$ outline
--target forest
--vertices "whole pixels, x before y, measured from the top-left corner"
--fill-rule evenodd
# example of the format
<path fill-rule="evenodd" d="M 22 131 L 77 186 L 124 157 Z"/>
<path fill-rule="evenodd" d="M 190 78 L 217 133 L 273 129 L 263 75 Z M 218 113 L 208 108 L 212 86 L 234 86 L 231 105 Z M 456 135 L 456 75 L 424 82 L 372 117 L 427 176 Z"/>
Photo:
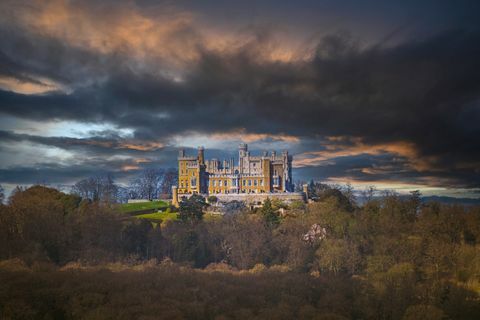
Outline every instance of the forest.
<path fill-rule="evenodd" d="M 262 208 L 250 209 L 240 205 L 234 206 L 223 216 L 213 219 L 205 219 L 204 212 L 209 206 L 201 196 L 181 202 L 177 220 L 155 225 L 147 220 L 133 219 L 120 211 L 117 203 L 83 198 L 77 194 L 66 194 L 55 189 L 39 185 L 15 191 L 0 209 L 0 319 L 424 319 L 480 319 L 480 208 L 475 206 L 448 205 L 432 202 L 423 204 L 417 191 L 406 197 L 387 192 L 380 196 L 373 196 L 372 190 L 365 192 L 365 200 L 360 204 L 349 190 L 313 183 L 309 188 L 315 201 L 307 204 L 266 201 Z"/>

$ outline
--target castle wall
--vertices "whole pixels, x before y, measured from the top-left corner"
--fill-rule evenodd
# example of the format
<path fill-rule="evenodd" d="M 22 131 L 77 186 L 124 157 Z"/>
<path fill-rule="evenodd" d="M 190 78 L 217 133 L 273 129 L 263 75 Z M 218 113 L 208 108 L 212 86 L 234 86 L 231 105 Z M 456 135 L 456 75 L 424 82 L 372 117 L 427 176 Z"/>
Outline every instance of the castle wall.
<path fill-rule="evenodd" d="M 268 197 L 270 200 L 277 199 L 281 201 L 289 203 L 295 201 L 305 201 L 305 197 L 303 193 L 287 192 L 281 193 L 266 193 L 244 194 L 215 194 L 219 201 L 224 202 L 237 201 L 241 201 L 247 204 L 259 204 L 264 202 Z"/>
<path fill-rule="evenodd" d="M 239 148 L 239 159 L 237 167 L 234 164 L 234 159 L 226 160 L 222 162 L 216 159 L 205 160 L 204 155 L 204 148 L 200 146 L 197 157 L 187 157 L 182 149 L 179 153 L 179 183 L 178 190 L 179 194 L 199 193 L 200 194 L 254 194 L 269 193 L 274 191 L 279 192 L 293 191 L 291 187 L 291 157 L 288 156 L 288 152 L 284 151 L 281 156 L 277 156 L 273 151 L 270 157 L 266 151 L 261 157 L 251 156 L 246 144 L 241 144 Z"/>
<path fill-rule="evenodd" d="M 305 201 L 305 194 L 302 192 L 285 192 L 281 193 L 267 193 L 245 194 L 213 194 L 220 202 L 224 202 L 239 201 L 246 203 L 248 205 L 254 205 L 263 203 L 268 197 L 271 200 L 277 199 L 283 202 L 289 203 L 295 201 Z M 178 197 L 180 200 L 183 196 L 189 198 L 192 194 L 179 194 Z M 205 194 L 201 196 L 209 196 Z"/>

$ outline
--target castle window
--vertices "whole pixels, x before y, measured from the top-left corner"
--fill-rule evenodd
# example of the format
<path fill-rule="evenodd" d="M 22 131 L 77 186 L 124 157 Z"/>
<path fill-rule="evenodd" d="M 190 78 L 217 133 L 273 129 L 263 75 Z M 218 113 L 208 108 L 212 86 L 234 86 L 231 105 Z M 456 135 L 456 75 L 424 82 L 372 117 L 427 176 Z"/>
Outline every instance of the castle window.
<path fill-rule="evenodd" d="M 254 180 L 254 186 L 257 186 L 258 185 L 257 180 Z"/>
<path fill-rule="evenodd" d="M 263 186 L 264 186 L 264 180 L 262 180 L 264 179 L 260 180 L 260 185 Z"/>
<path fill-rule="evenodd" d="M 196 178 L 192 178 L 191 181 L 191 185 L 192 187 L 196 187 Z"/>
<path fill-rule="evenodd" d="M 221 188 L 222 184 L 222 180 L 219 180 L 219 185 Z"/>
<path fill-rule="evenodd" d="M 246 184 L 246 180 L 242 180 L 243 184 L 244 187 Z"/>
<path fill-rule="evenodd" d="M 248 186 L 251 186 L 252 185 L 252 181 L 250 178 L 248 181 Z"/>
<path fill-rule="evenodd" d="M 224 186 L 228 186 L 228 183 L 226 179 L 224 182 Z"/>

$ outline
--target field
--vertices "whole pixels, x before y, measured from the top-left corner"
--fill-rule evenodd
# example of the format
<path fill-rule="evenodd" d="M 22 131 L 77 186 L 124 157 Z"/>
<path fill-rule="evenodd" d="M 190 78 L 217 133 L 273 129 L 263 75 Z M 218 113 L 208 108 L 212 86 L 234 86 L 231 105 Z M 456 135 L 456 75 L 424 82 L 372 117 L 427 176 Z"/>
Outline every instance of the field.
<path fill-rule="evenodd" d="M 137 203 L 133 203 L 121 204 L 120 207 L 120 212 L 125 213 L 134 213 L 138 211 L 148 210 L 150 209 L 154 210 L 154 209 L 158 210 L 163 209 L 168 207 L 169 205 L 168 203 L 164 201 L 159 200 L 157 201 L 153 201 Z"/>

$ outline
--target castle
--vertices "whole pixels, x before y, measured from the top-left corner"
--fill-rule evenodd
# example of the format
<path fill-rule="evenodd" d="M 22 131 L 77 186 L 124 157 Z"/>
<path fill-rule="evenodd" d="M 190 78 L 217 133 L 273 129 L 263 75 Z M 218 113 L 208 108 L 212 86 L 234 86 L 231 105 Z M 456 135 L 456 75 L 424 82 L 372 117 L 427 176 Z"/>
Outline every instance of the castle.
<path fill-rule="evenodd" d="M 298 195 L 293 192 L 294 186 L 292 179 L 292 156 L 285 151 L 278 155 L 274 151 L 269 154 L 264 151 L 262 156 L 251 156 L 247 144 L 242 143 L 239 147 L 239 161 L 236 165 L 233 158 L 221 161 L 216 159 L 206 160 L 203 147 L 199 147 L 197 156 L 187 156 L 184 150 L 179 150 L 178 165 L 178 186 L 173 187 L 173 204 L 178 204 L 178 198 L 194 194 L 209 195 L 214 195 L 221 200 L 227 201 L 236 200 L 248 202 L 262 202 L 266 197 L 287 199 L 298 198 Z"/>

